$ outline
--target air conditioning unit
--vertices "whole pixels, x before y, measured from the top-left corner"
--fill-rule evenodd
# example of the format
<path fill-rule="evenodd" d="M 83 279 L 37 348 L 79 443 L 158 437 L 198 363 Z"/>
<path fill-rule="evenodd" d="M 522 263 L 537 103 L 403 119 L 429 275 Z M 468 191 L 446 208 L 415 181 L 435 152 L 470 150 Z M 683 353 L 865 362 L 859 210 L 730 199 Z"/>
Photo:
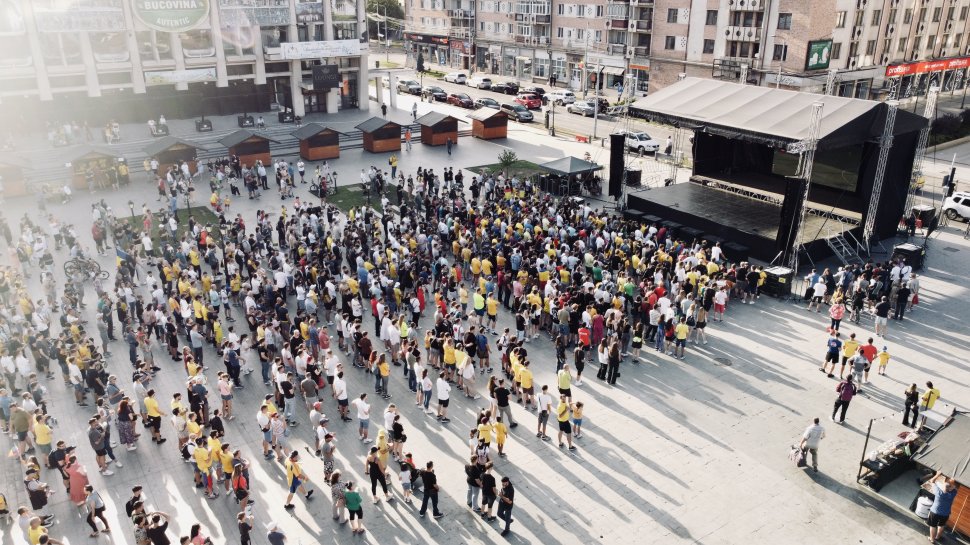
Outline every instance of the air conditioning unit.
<path fill-rule="evenodd" d="M 945 29 L 948 33 L 952 28 L 952 22 L 947 22 L 946 25 Z"/>
<path fill-rule="evenodd" d="M 894 32 L 894 25 L 889 25 L 887 28 L 886 35 L 888 36 L 892 36 Z"/>
<path fill-rule="evenodd" d="M 920 23 L 917 29 L 917 34 L 922 34 L 924 31 L 925 25 L 921 23 Z"/>
<path fill-rule="evenodd" d="M 861 36 L 863 32 L 863 27 L 861 26 L 857 26 L 853 28 L 853 36 L 856 38 L 862 37 Z"/>
<path fill-rule="evenodd" d="M 637 27 L 637 25 L 636 21 L 630 20 L 629 23 L 629 30 L 631 31 L 635 31 Z"/>
<path fill-rule="evenodd" d="M 882 57 L 881 64 L 888 64 L 890 57 L 888 54 L 884 54 Z"/>

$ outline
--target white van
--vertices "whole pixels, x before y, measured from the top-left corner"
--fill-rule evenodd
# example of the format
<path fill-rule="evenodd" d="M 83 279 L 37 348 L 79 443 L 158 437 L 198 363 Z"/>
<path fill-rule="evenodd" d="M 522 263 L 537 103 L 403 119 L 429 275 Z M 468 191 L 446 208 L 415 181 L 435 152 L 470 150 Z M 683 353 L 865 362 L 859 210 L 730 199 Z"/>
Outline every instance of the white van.
<path fill-rule="evenodd" d="M 466 80 L 466 85 L 480 89 L 489 89 L 492 83 L 491 79 L 487 77 L 480 77 L 476 76 Z"/>
<path fill-rule="evenodd" d="M 574 103 L 576 100 L 574 93 L 568 90 L 556 90 L 546 94 L 547 100 L 561 106 Z"/>

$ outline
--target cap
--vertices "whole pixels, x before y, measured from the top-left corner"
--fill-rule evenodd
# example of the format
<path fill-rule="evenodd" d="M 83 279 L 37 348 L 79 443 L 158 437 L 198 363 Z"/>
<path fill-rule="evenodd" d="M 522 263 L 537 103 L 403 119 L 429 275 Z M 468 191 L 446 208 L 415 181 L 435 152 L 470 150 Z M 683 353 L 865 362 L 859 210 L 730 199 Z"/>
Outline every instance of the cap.
<path fill-rule="evenodd" d="M 318 401 L 314 403 L 312 405 L 315 410 L 319 410 L 321 406 L 321 402 Z"/>

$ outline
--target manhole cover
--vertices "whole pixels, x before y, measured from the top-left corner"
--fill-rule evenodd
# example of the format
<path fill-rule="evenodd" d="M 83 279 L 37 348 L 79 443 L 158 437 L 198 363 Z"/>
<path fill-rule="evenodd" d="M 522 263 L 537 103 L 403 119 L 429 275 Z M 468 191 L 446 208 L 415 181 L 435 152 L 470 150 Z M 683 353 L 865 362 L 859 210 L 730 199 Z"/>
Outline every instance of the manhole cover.
<path fill-rule="evenodd" d="M 944 247 L 943 249 L 944 251 L 953 252 L 957 252 L 961 251 L 957 248 L 951 247 Z"/>
<path fill-rule="evenodd" d="M 714 358 L 714 360 L 717 364 L 725 366 L 731 366 L 732 364 L 732 360 L 728 358 L 720 357 L 716 357 L 718 358 Z"/>

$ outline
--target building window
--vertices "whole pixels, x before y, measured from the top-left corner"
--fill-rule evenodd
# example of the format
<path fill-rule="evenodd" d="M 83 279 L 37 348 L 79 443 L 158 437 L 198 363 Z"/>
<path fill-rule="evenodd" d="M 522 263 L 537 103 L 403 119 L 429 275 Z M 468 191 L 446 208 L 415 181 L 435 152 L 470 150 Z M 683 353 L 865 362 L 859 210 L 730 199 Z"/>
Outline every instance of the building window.
<path fill-rule="evenodd" d="M 778 61 L 785 61 L 787 57 L 787 45 L 781 44 L 775 44 L 773 50 L 773 60 Z"/>
<path fill-rule="evenodd" d="M 857 56 L 858 52 L 858 42 L 851 42 L 849 48 L 848 55 L 850 59 Z"/>
<path fill-rule="evenodd" d="M 873 26 L 878 26 L 881 24 L 881 20 L 882 10 L 873 10 L 871 24 Z"/>
<path fill-rule="evenodd" d="M 845 28 L 846 19 L 847 13 L 846 11 L 838 11 L 836 17 L 836 21 L 835 28 Z"/>
<path fill-rule="evenodd" d="M 678 9 L 674 8 L 668 8 L 667 13 L 667 23 L 678 23 Z"/>
<path fill-rule="evenodd" d="M 966 20 L 968 15 L 968 11 L 970 11 L 970 6 L 963 6 L 961 8 L 959 20 L 961 21 L 965 21 Z"/>
<path fill-rule="evenodd" d="M 706 15 L 706 26 L 716 26 L 718 17 L 718 10 L 707 10 Z"/>
<path fill-rule="evenodd" d="M 913 48 L 914 53 L 919 53 L 922 48 L 922 40 L 920 36 L 914 37 Z"/>
<path fill-rule="evenodd" d="M 904 38 L 900 38 L 898 42 L 897 53 L 904 54 L 906 50 L 907 38 L 903 37 Z"/>
<path fill-rule="evenodd" d="M 864 21 L 864 11 L 860 10 L 855 12 L 854 21 L 854 26 L 862 26 Z"/>
<path fill-rule="evenodd" d="M 866 51 L 866 55 L 873 55 L 875 54 L 876 46 L 876 40 L 871 40 L 867 41 Z"/>
<path fill-rule="evenodd" d="M 891 25 L 896 23 L 897 13 L 898 9 L 892 8 L 894 9 L 890 9 L 889 14 L 888 21 Z"/>
<path fill-rule="evenodd" d="M 565 4 L 560 3 L 559 5 L 558 3 L 558 15 L 564 15 L 565 11 Z"/>
<path fill-rule="evenodd" d="M 926 21 L 927 13 L 927 8 L 921 8 L 919 14 L 919 20 L 920 22 L 924 22 Z"/>
<path fill-rule="evenodd" d="M 954 20 L 955 16 L 955 14 L 956 6 L 950 6 L 948 9 L 947 16 L 947 20 L 950 21 Z"/>
<path fill-rule="evenodd" d="M 792 17 L 792 13 L 779 13 L 777 28 L 780 30 L 791 30 Z"/>
<path fill-rule="evenodd" d="M 666 36 L 665 39 L 665 44 L 664 46 L 665 50 L 674 50 L 675 46 L 675 42 L 676 40 L 674 36 Z"/>
<path fill-rule="evenodd" d="M 936 43 L 936 35 L 929 35 L 927 38 L 927 49 L 932 53 L 935 47 Z"/>
<path fill-rule="evenodd" d="M 703 54 L 714 54 L 715 40 L 709 39 L 705 39 L 703 43 Z"/>
<path fill-rule="evenodd" d="M 933 11 L 932 22 L 936 23 L 940 22 L 942 15 L 942 7 L 935 7 Z"/>
<path fill-rule="evenodd" d="M 534 61 L 534 75 L 537 77 L 548 78 L 549 60 L 547 59 L 539 59 L 537 57 Z"/>
<path fill-rule="evenodd" d="M 910 8 L 906 8 L 904 12 L 903 24 L 910 24 L 912 20 L 913 11 Z"/>
<path fill-rule="evenodd" d="M 833 60 L 839 60 L 841 53 L 841 43 L 833 43 L 832 49 L 830 57 Z"/>

